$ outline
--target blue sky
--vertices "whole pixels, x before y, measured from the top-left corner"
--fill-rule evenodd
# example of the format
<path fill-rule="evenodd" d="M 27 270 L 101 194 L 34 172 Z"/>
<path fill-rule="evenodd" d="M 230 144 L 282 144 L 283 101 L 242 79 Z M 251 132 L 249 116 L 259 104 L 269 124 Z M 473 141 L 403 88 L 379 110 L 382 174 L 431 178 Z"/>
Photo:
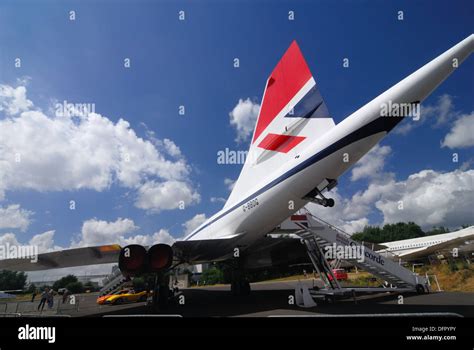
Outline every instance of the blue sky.
<path fill-rule="evenodd" d="M 180 157 L 166 156 L 174 162 L 185 161 L 188 171 L 180 180 L 200 196 L 183 209 L 153 210 L 136 207 L 137 189 L 114 180 L 104 189 L 82 188 L 76 183 L 62 190 L 41 186 L 42 190 L 16 184 L 14 188 L 7 186 L 0 206 L 18 205 L 29 213 L 27 225 L 12 225 L 0 228 L 0 234 L 13 233 L 19 242 L 26 242 L 37 234 L 54 229 L 54 244 L 63 247 L 80 240 L 84 222 L 90 220 L 114 222 L 119 218 L 133 220 L 133 234 L 150 235 L 164 228 L 174 237 L 181 237 L 185 228 L 181 225 L 199 213 L 209 217 L 224 204 L 220 201 L 210 201 L 211 197 L 227 198 L 229 191 L 223 179 L 237 179 L 241 165 L 218 165 L 216 152 L 225 148 L 246 150 L 249 142 L 236 142 L 236 130 L 230 123 L 229 114 L 241 99 L 259 103 L 267 77 L 293 39 L 297 40 L 320 87 L 321 92 L 336 123 L 421 66 L 472 33 L 473 1 L 338 1 L 225 1 L 176 2 L 166 1 L 4 1 L 0 7 L 0 84 L 16 88 L 25 84 L 27 99 L 47 115 L 55 102 L 94 103 L 96 113 L 116 124 L 122 117 L 138 137 L 148 140 L 151 131 L 158 140 L 169 139 L 181 150 Z M 378 179 L 368 176 L 352 181 L 350 171 L 340 181 L 337 194 L 347 201 L 366 190 L 370 184 L 391 177 L 398 186 L 410 175 L 426 169 L 448 174 L 461 167 L 463 172 L 472 169 L 473 149 L 469 144 L 461 147 L 441 147 L 441 143 L 460 117 L 472 114 L 474 90 L 473 76 L 474 61 L 471 57 L 422 104 L 431 107 L 430 120 L 405 134 L 392 134 L 381 143 L 390 149 L 379 156 L 385 166 L 378 170 Z M 354 219 L 366 218 L 370 224 L 383 223 L 385 213 L 375 207 L 374 200 L 369 211 Z M 442 100 L 452 103 L 445 122 L 439 122 Z M 432 222 L 454 226 L 464 218 L 447 218 Z M 154 175 L 146 174 L 142 181 L 162 181 Z M 125 70 L 123 63 L 124 58 L 131 58 L 131 67 Z M 15 69 L 14 60 L 20 56 L 23 67 Z M 76 200 L 77 210 L 69 210 L 69 200 Z M 69 21 L 69 10 L 76 11 L 76 21 Z M 178 21 L 179 10 L 185 10 L 186 20 Z M 451 162 L 453 151 L 459 154 L 459 163 Z M 341 211 L 337 211 L 339 223 L 347 223 Z M 288 11 L 295 11 L 295 21 L 288 21 Z M 397 11 L 404 11 L 404 21 L 397 20 Z M 178 114 L 179 105 L 185 105 L 185 116 Z M 349 58 L 349 69 L 342 66 L 343 58 Z M 240 59 L 240 68 L 233 68 L 234 58 Z M 472 189 L 472 177 L 467 176 L 467 187 Z M 0 111 L 0 121 L 9 117 Z M 52 178 L 65 175 L 52 172 Z"/>

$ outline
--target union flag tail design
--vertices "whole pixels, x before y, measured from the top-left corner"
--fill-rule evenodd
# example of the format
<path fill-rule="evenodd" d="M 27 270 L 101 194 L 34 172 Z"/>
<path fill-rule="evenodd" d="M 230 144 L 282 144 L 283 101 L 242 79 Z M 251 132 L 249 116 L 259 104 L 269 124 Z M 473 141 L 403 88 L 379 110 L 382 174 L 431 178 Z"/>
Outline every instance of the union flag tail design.
<path fill-rule="evenodd" d="M 284 162 L 296 156 L 313 141 L 336 125 L 330 115 L 316 83 L 297 43 L 293 41 L 268 78 L 263 96 L 259 113 L 246 162 L 230 196 L 225 206 L 229 205 L 240 198 L 249 190 L 258 185 L 263 179 L 275 174 Z"/>

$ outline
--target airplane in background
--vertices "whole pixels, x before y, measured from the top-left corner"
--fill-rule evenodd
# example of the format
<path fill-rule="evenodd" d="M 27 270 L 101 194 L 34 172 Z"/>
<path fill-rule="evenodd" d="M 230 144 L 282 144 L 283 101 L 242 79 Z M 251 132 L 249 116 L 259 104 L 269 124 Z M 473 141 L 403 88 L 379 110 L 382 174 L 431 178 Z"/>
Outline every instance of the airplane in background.
<path fill-rule="evenodd" d="M 380 243 L 363 242 L 364 245 L 383 256 L 395 261 L 409 262 L 416 261 L 421 261 L 431 256 L 436 256 L 446 254 L 453 257 L 461 256 L 474 251 L 474 226 L 471 226 L 452 232 L 409 239 Z M 270 236 L 292 238 L 298 240 L 302 239 L 296 233 L 301 230 L 301 226 L 310 227 L 343 232 L 341 229 L 334 226 L 317 217 L 304 207 L 295 214 L 288 218 L 279 226 L 269 233 Z M 351 263 L 345 263 L 344 266 L 351 266 Z M 297 254 L 295 249 L 293 256 Z"/>
<path fill-rule="evenodd" d="M 461 250 L 467 251 L 462 247 L 470 246 L 469 242 L 474 240 L 474 225 L 457 231 L 441 234 L 402 240 L 377 244 L 377 247 L 385 247 L 376 251 L 383 255 L 386 253 L 392 254 L 404 261 L 413 261 L 428 257 L 428 256 L 449 251 L 450 256 L 455 256 L 459 254 Z"/>
<path fill-rule="evenodd" d="M 337 184 L 337 179 L 369 151 L 399 123 L 410 116 L 411 112 L 439 86 L 474 51 L 474 34 L 472 34 L 374 99 L 336 125 L 333 120 L 321 95 L 319 86 L 311 72 L 296 41 L 292 43 L 267 79 L 260 110 L 250 145 L 248 156 L 233 190 L 223 208 L 187 236 L 171 245 L 157 244 L 149 248 L 137 245 L 130 245 L 122 248 L 115 245 L 85 248 L 41 254 L 36 265 L 24 260 L 0 260 L 0 269 L 11 269 L 24 271 L 115 262 L 118 260 L 121 271 L 126 275 L 132 276 L 144 271 L 157 272 L 158 298 L 166 298 L 168 289 L 164 272 L 181 263 L 194 264 L 217 261 L 228 261 L 233 267 L 231 289 L 234 294 L 247 294 L 251 287 L 245 276 L 246 270 L 290 261 L 291 244 L 300 244 L 297 240 L 275 239 L 266 235 L 309 202 L 332 208 L 334 200 L 323 195 Z M 401 114 L 398 106 L 410 106 Z M 386 113 L 387 105 L 391 109 Z"/>

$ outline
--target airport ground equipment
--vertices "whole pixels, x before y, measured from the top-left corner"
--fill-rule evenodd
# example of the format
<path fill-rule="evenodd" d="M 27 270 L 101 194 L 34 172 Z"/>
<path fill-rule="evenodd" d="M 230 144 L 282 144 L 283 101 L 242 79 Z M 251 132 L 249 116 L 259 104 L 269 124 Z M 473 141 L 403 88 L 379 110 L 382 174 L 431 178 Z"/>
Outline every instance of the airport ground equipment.
<path fill-rule="evenodd" d="M 124 284 L 128 281 L 126 277 L 125 277 L 117 266 L 113 266 L 112 273 L 106 277 L 103 281 L 103 286 L 100 291 L 100 295 L 112 294 L 122 288 Z"/>
<path fill-rule="evenodd" d="M 307 212 L 308 226 L 297 222 L 301 229 L 298 235 L 303 241 L 306 246 L 308 254 L 314 267 L 319 274 L 326 288 L 311 290 L 312 297 L 324 297 L 328 299 L 344 296 L 350 296 L 355 297 L 356 294 L 364 293 L 393 292 L 416 292 L 420 294 L 429 292 L 429 283 L 427 278 L 412 272 L 396 262 L 371 250 L 362 244 L 351 239 L 349 235 L 342 230 Z M 328 249 L 337 247 L 341 249 L 348 247 L 356 247 L 361 254 L 357 257 L 351 256 L 341 259 L 356 266 L 385 281 L 383 287 L 343 287 L 335 277 L 327 257 Z"/>

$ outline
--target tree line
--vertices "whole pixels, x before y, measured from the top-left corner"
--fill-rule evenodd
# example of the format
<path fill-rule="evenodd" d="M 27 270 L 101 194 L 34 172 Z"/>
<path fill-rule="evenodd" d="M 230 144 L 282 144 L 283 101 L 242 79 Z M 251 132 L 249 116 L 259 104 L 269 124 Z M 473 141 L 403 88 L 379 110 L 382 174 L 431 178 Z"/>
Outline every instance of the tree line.
<path fill-rule="evenodd" d="M 423 237 L 451 232 L 450 230 L 443 226 L 434 226 L 431 230 L 423 231 L 421 227 L 413 222 L 403 223 L 405 222 L 398 222 L 400 223 L 388 224 L 381 227 L 375 226 L 366 226 L 363 230 L 352 235 L 351 238 L 357 241 L 363 242 L 378 243 L 388 242 Z M 463 225 L 463 228 L 470 226 L 468 225 Z"/>

